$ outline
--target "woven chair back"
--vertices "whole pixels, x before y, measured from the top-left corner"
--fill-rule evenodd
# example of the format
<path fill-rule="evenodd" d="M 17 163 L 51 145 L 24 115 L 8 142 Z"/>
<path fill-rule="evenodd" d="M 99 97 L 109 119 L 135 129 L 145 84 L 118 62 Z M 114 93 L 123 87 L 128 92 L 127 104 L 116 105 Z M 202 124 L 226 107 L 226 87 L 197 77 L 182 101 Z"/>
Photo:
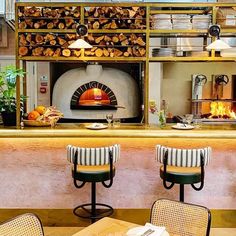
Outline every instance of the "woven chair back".
<path fill-rule="evenodd" d="M 0 235 L 3 236 L 44 236 L 44 234 L 41 222 L 39 218 L 35 215 L 30 213 L 25 213 L 27 214 L 20 215 L 7 221 L 0 224 Z"/>
<path fill-rule="evenodd" d="M 167 232 L 171 235 L 186 236 L 208 236 L 210 230 L 211 216 L 210 211 L 206 208 L 201 206 L 189 204 L 181 202 L 164 199 L 160 199 L 155 202 L 154 203 L 151 210 L 151 223 L 155 225 L 162 226 L 166 227 Z"/>

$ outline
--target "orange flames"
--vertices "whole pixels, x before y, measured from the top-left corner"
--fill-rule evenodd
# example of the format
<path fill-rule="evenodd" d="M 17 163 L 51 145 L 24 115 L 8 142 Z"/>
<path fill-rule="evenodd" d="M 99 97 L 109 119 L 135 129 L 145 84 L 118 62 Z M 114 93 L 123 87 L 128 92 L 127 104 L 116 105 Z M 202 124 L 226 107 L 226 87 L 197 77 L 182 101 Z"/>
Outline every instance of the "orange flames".
<path fill-rule="evenodd" d="M 231 110 L 230 106 L 226 106 L 225 103 L 221 102 L 211 102 L 210 107 L 210 111 L 211 115 L 210 118 L 219 118 L 232 119 L 236 119 L 236 114 L 235 112 Z"/>

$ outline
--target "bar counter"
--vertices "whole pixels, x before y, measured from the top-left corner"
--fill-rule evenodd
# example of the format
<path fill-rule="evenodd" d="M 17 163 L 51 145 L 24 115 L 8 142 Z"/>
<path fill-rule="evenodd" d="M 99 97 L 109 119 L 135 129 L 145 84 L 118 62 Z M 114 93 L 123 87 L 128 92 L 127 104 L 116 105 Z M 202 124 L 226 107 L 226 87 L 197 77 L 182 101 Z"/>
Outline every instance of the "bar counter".
<path fill-rule="evenodd" d="M 159 175 L 160 164 L 155 160 L 155 146 L 159 144 L 179 148 L 197 148 L 211 146 L 213 151 L 211 161 L 206 168 L 204 187 L 200 192 L 193 190 L 190 186 L 186 187 L 185 197 L 187 202 L 198 204 L 214 209 L 213 225 L 219 227 L 236 227 L 236 203 L 235 199 L 236 193 L 236 158 L 236 125 L 207 125 L 201 124 L 199 128 L 191 130 L 176 130 L 171 128 L 172 123 L 163 128 L 149 125 L 122 124 L 118 127 L 113 127 L 101 130 L 90 130 L 85 128 L 85 124 L 58 124 L 54 128 L 48 127 L 25 127 L 21 129 L 0 127 L 0 150 L 1 154 L 0 163 L 1 168 L 0 177 L 1 181 L 0 192 L 5 194 L 0 194 L 0 219 L 5 220 L 17 213 L 22 213 L 22 210 L 38 213 L 45 220 L 52 219 L 47 225 L 70 226 L 85 226 L 84 221 L 80 221 L 72 215 L 72 209 L 79 204 L 90 202 L 90 185 L 86 184 L 82 189 L 76 189 L 73 184 L 71 173 L 71 168 L 66 155 L 66 146 L 69 144 L 82 147 L 97 147 L 111 145 L 116 143 L 121 145 L 121 156 L 116 166 L 116 174 L 113 185 L 109 190 L 98 184 L 97 201 L 113 206 L 115 210 L 115 217 L 136 223 L 143 224 L 148 221 L 149 211 L 154 201 L 160 198 L 178 199 L 179 186 L 175 186 L 170 190 L 165 189 Z"/>
<path fill-rule="evenodd" d="M 94 138 L 99 137 L 142 138 L 231 138 L 236 138 L 236 124 L 223 124 L 211 125 L 203 124 L 191 130 L 177 130 L 172 128 L 173 124 L 167 124 L 165 127 L 161 128 L 156 125 L 129 124 L 122 124 L 118 127 L 110 127 L 106 129 L 98 130 L 91 130 L 84 127 L 88 124 L 62 123 L 52 128 L 50 127 L 25 127 L 17 129 L 12 127 L 8 128 L 1 126 L 0 129 L 0 138 L 8 138 L 12 137 L 23 138 L 30 138 L 28 137 L 37 138 L 52 137 L 56 138 L 61 137 L 76 137 L 80 138 L 85 137 L 92 137 Z"/>

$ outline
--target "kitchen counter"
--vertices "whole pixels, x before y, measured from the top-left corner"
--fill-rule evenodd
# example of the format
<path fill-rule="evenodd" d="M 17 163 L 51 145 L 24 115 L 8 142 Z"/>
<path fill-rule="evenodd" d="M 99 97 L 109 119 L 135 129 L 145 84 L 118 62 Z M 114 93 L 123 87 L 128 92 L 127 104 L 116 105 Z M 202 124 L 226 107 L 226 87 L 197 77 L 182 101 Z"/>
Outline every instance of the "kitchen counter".
<path fill-rule="evenodd" d="M 210 125 L 201 124 L 200 128 L 199 126 L 192 130 L 178 130 L 170 128 L 174 124 L 168 124 L 163 128 L 153 125 L 129 124 L 122 124 L 118 127 L 113 127 L 105 129 L 99 130 L 90 130 L 86 128 L 86 124 L 65 123 L 61 123 L 52 128 L 50 127 L 25 127 L 20 129 L 16 129 L 12 127 L 8 128 L 1 126 L 0 129 L 0 138 L 6 138 L 4 137 L 13 138 L 19 137 L 26 138 L 30 137 L 34 138 L 55 137 L 111 137 L 144 138 L 153 138 L 158 137 L 169 138 L 236 138 L 236 124 Z"/>

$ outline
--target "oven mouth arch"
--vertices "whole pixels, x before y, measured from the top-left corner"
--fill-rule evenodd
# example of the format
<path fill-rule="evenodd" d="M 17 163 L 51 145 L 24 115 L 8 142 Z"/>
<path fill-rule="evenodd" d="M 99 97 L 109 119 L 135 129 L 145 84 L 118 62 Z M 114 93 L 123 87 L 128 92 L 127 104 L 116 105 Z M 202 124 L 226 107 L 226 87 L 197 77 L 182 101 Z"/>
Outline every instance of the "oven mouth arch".
<path fill-rule="evenodd" d="M 116 97 L 113 91 L 107 86 L 103 84 L 96 81 L 91 81 L 87 83 L 82 85 L 73 93 L 70 104 L 70 109 L 73 110 L 115 110 L 118 108 L 117 101 Z M 81 95 L 82 96 L 87 91 L 92 89 L 98 89 L 105 93 L 107 96 L 109 100 L 109 103 L 102 103 L 102 100 L 100 103 L 98 102 L 91 104 L 85 102 L 82 104 L 80 104 Z"/>

